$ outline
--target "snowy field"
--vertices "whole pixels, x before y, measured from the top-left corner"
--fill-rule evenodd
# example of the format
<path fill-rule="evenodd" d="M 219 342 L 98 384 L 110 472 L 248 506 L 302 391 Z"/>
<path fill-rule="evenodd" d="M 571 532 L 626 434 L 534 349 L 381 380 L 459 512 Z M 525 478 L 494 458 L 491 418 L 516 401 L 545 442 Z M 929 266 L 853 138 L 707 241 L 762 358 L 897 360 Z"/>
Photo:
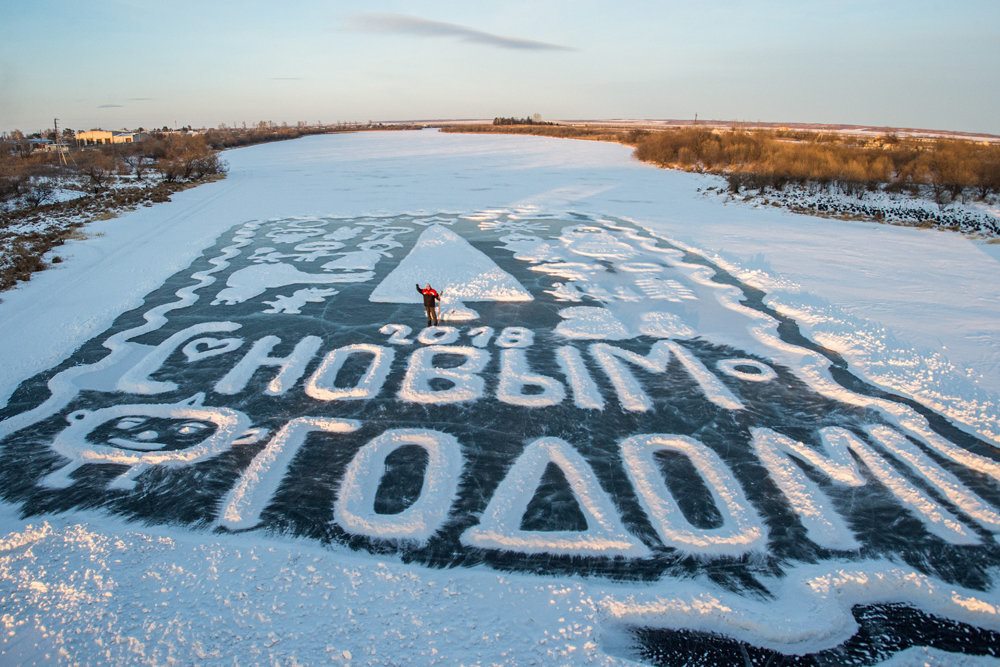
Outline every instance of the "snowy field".
<path fill-rule="evenodd" d="M 457 135 L 423 131 L 321 136 L 230 151 L 228 179 L 173 195 L 173 201 L 89 226 L 91 237 L 59 248 L 65 261 L 1 297 L 0 328 L 0 662 L 463 664 L 708 664 L 789 659 L 805 664 L 988 664 L 1000 656 L 1000 485 L 1000 247 L 949 233 L 819 219 L 700 194 L 718 180 L 641 165 L 620 145 L 530 137 Z M 416 282 L 442 291 L 441 325 L 427 328 Z"/>

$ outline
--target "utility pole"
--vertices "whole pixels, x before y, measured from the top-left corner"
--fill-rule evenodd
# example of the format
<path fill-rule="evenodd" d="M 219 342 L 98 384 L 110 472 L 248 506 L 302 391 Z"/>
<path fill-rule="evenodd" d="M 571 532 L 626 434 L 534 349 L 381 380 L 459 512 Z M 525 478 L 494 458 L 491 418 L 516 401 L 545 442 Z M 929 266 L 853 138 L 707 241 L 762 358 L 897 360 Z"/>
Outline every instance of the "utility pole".
<path fill-rule="evenodd" d="M 59 156 L 60 161 L 64 166 L 68 166 L 66 155 L 62 152 L 60 144 L 60 137 L 58 127 L 58 118 L 54 118 L 54 129 L 55 135 L 54 148 Z"/>

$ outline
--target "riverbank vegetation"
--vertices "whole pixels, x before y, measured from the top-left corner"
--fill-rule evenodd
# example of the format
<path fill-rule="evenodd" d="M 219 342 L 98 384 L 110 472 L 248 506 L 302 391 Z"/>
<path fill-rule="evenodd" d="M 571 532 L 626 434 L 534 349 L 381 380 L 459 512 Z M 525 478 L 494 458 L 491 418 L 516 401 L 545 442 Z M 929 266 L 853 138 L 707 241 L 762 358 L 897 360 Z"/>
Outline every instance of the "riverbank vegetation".
<path fill-rule="evenodd" d="M 45 266 L 43 256 L 78 233 L 79 227 L 93 220 L 110 218 L 141 206 L 169 200 L 171 193 L 226 176 L 226 165 L 202 135 L 179 133 L 163 134 L 157 133 L 137 142 L 95 146 L 77 150 L 20 152 L 10 141 L 0 144 L 0 290 L 7 289 Z"/>
<path fill-rule="evenodd" d="M 1000 192 L 1000 145 L 947 138 L 902 138 L 892 134 L 873 137 L 828 133 L 729 130 L 721 132 L 695 128 L 648 133 L 637 138 L 635 154 L 638 159 L 664 166 L 720 174 L 726 177 L 731 192 L 738 192 L 745 188 L 782 190 L 787 185 L 813 186 L 823 190 L 834 188 L 849 195 L 883 188 L 890 192 L 920 193 L 924 186 L 929 189 L 936 203 L 943 205 L 962 199 L 985 199 Z"/>
<path fill-rule="evenodd" d="M 629 133 L 611 129 L 551 124 L 543 125 L 539 124 L 523 125 L 498 124 L 490 125 L 468 124 L 470 125 L 448 125 L 440 128 L 442 132 L 451 133 L 533 135 L 559 138 L 582 139 L 627 143 Z"/>
<path fill-rule="evenodd" d="M 860 135 L 837 132 L 698 127 L 686 127 L 655 130 L 605 128 L 582 125 L 537 126 L 533 125 L 466 125 L 443 128 L 446 132 L 505 133 L 613 141 L 633 146 L 637 158 L 663 167 L 723 175 L 732 194 L 748 190 L 783 190 L 789 186 L 802 186 L 813 190 L 858 195 L 867 191 L 903 192 L 915 195 L 928 193 L 941 208 L 957 201 L 986 200 L 1000 194 L 1000 143 L 977 142 L 958 138 L 931 138 L 894 135 Z"/>
<path fill-rule="evenodd" d="M 181 129 L 137 132 L 135 141 L 77 147 L 73 130 L 61 131 L 57 145 L 54 131 L 27 136 L 17 130 L 0 138 L 0 290 L 6 290 L 45 266 L 44 255 L 78 233 L 81 226 L 93 220 L 112 218 L 141 206 L 168 201 L 174 192 L 225 177 L 227 169 L 220 150 L 266 142 L 293 139 L 307 135 L 389 129 L 411 129 L 405 126 L 383 126 L 379 124 L 298 125 L 292 126 L 264 122 L 248 127 L 224 127 L 203 130 Z"/>

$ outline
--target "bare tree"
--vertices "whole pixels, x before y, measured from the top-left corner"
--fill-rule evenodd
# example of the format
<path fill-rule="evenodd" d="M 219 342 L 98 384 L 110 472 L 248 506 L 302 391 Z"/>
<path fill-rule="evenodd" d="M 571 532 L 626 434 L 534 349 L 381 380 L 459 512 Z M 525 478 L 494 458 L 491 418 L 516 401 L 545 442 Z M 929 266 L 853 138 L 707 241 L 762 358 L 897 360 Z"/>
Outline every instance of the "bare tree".
<path fill-rule="evenodd" d="M 153 157 L 147 153 L 145 142 L 136 142 L 138 143 L 125 144 L 126 148 L 122 151 L 121 159 L 128 169 L 135 175 L 138 180 L 142 181 L 146 173 L 154 167 L 155 161 Z"/>
<path fill-rule="evenodd" d="M 40 206 L 54 201 L 55 197 L 55 187 L 51 178 L 41 177 L 36 177 L 29 180 L 27 187 L 22 197 L 25 203 L 33 209 L 37 209 Z"/>
<path fill-rule="evenodd" d="M 1000 155 L 993 154 L 985 157 L 977 163 L 975 170 L 976 192 L 979 198 L 984 200 L 992 194 L 1000 193 Z"/>
<path fill-rule="evenodd" d="M 935 142 L 934 148 L 930 153 L 927 162 L 929 181 L 935 201 L 942 210 L 962 196 L 966 185 L 974 182 L 975 178 L 970 169 L 968 145 L 957 142 L 939 141 Z"/>
<path fill-rule="evenodd" d="M 20 158 L 13 155 L 2 154 L 0 157 L 0 203 L 4 203 L 12 201 L 21 195 L 26 185 L 26 177 L 18 162 Z"/>
<path fill-rule="evenodd" d="M 219 158 L 217 153 L 211 149 L 203 136 L 187 136 L 177 135 L 168 137 L 164 141 L 163 155 L 157 162 L 157 167 L 163 174 L 166 181 L 171 182 L 181 180 L 199 180 L 207 176 L 224 173 L 226 169 L 225 165 Z"/>
<path fill-rule="evenodd" d="M 80 171 L 87 179 L 90 191 L 94 194 L 98 194 L 107 189 L 113 178 L 118 166 L 114 157 L 100 150 L 87 150 L 80 153 L 77 157 L 77 162 Z"/>

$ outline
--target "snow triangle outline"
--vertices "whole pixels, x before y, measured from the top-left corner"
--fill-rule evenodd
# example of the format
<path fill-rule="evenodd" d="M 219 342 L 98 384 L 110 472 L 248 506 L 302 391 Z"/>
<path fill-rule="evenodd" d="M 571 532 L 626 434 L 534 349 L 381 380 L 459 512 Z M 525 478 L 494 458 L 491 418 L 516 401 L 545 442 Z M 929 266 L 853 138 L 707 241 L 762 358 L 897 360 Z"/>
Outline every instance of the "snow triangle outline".
<path fill-rule="evenodd" d="M 369 298 L 370 302 L 393 303 L 412 303 L 421 301 L 421 297 L 415 290 L 416 282 L 422 286 L 429 283 L 442 294 L 443 299 L 454 302 L 513 301 L 533 301 L 533 296 L 516 278 L 496 264 L 489 256 L 472 246 L 464 237 L 441 225 L 434 225 L 423 231 L 412 249 L 372 292 Z"/>
<path fill-rule="evenodd" d="M 555 437 L 543 437 L 531 442 L 515 462 L 494 493 L 477 526 L 470 527 L 459 538 L 465 546 L 529 553 L 545 553 L 569 555 L 642 558 L 650 554 L 649 548 L 626 530 L 610 497 L 601 487 L 589 464 L 568 442 Z M 575 500 L 589 527 L 582 531 L 528 531 L 520 529 L 521 521 L 534 494 L 525 492 L 530 489 L 536 492 L 549 462 L 559 467 L 569 484 Z"/>

